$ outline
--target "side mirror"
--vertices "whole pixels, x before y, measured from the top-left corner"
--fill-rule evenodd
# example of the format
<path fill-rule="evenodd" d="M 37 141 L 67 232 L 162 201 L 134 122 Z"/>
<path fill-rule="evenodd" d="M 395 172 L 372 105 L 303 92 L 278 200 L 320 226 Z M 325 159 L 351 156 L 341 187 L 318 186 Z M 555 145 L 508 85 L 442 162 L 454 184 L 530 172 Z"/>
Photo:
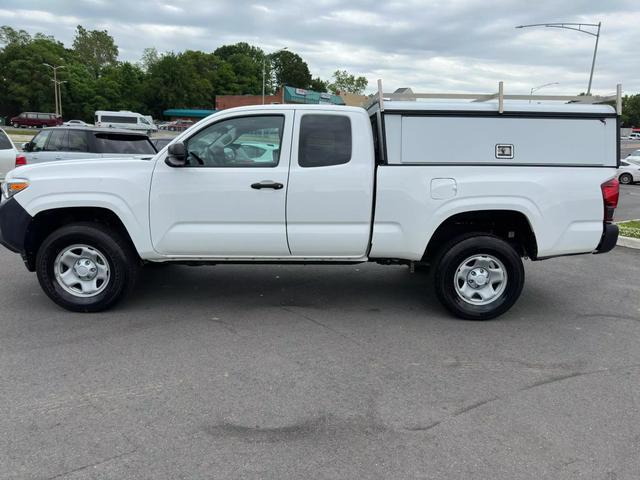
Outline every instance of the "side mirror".
<path fill-rule="evenodd" d="M 186 165 L 186 161 L 187 153 L 185 144 L 181 142 L 176 143 L 172 144 L 168 147 L 168 154 L 164 162 L 169 166 L 175 168 L 179 167 L 183 167 Z"/>
<path fill-rule="evenodd" d="M 31 142 L 26 142 L 21 145 L 23 151 L 28 152 L 32 151 L 31 150 Z"/>

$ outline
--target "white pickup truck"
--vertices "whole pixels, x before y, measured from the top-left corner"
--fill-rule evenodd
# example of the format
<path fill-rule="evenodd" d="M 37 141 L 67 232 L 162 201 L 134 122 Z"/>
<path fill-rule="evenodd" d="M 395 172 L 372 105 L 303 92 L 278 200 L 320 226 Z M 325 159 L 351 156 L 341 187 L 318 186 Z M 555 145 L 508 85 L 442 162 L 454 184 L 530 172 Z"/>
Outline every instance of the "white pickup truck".
<path fill-rule="evenodd" d="M 406 264 L 416 271 L 430 266 L 438 298 L 453 314 L 466 319 L 488 320 L 507 311 L 519 297 L 524 283 L 523 258 L 537 260 L 566 255 L 607 252 L 615 246 L 618 232 L 612 221 L 618 198 L 617 179 L 619 118 L 615 108 L 608 105 L 551 102 L 528 104 L 516 96 L 493 95 L 478 102 L 448 101 L 420 101 L 379 93 L 369 109 L 322 105 L 270 105 L 226 109 L 193 125 L 151 159 L 130 158 L 78 160 L 19 167 L 8 175 L 0 208 L 0 242 L 22 256 L 28 269 L 35 272 L 44 291 L 54 302 L 72 311 L 94 312 L 109 308 L 133 287 L 139 266 L 154 262 L 174 262 L 186 264 L 249 263 L 300 263 L 345 264 L 371 261 L 386 264 Z"/>

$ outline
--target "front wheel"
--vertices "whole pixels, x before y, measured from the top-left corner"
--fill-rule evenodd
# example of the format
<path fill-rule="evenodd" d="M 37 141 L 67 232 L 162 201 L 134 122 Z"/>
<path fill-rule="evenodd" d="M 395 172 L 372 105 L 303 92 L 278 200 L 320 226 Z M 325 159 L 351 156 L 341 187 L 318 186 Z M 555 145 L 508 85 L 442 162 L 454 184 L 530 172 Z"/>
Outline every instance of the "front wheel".
<path fill-rule="evenodd" d="M 16 128 L 20 128 L 20 125 L 17 123 L 13 123 L 13 127 Z"/>
<path fill-rule="evenodd" d="M 632 174 L 624 173 L 619 176 L 619 182 L 622 184 L 631 184 L 633 180 Z"/>
<path fill-rule="evenodd" d="M 524 268 L 520 256 L 511 245 L 498 237 L 482 234 L 473 234 L 460 237 L 445 246 L 436 263 L 435 278 L 435 288 L 438 299 L 451 312 L 460 318 L 472 320 L 489 320 L 506 312 L 518 300 L 524 285 Z"/>
<path fill-rule="evenodd" d="M 92 223 L 77 223 L 65 226 L 51 233 L 45 240 L 38 251 L 36 262 L 36 269 L 39 282 L 45 293 L 57 304 L 68 310 L 78 312 L 96 312 L 108 309 L 116 303 L 133 288 L 139 266 L 139 261 L 132 248 L 120 234 L 103 225 Z"/>

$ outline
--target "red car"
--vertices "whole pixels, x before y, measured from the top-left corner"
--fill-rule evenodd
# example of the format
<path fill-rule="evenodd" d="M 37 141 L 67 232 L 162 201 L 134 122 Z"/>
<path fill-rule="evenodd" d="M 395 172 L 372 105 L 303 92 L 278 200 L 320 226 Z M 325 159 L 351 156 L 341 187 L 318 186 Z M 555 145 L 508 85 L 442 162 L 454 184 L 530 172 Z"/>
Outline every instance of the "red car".
<path fill-rule="evenodd" d="M 34 128 L 52 127 L 64 124 L 62 118 L 58 117 L 53 113 L 29 112 L 24 112 L 19 115 L 11 118 L 10 123 L 13 127 L 17 128 L 21 127 Z"/>
<path fill-rule="evenodd" d="M 179 119 L 173 122 L 172 122 L 167 125 L 167 130 L 172 131 L 183 131 L 185 130 L 194 124 L 194 122 L 190 120 L 183 119 Z"/>

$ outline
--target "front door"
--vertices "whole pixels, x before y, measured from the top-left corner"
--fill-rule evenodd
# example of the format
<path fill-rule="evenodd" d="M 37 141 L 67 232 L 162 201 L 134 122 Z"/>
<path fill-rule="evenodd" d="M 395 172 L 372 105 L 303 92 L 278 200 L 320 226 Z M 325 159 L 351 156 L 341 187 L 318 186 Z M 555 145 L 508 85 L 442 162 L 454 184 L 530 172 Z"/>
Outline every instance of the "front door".
<path fill-rule="evenodd" d="M 286 257 L 290 255 L 286 237 L 285 208 L 293 117 L 293 112 L 260 110 L 259 112 L 243 112 L 243 116 L 226 116 L 204 127 L 185 140 L 188 166 L 175 168 L 166 164 L 163 158 L 158 159 L 152 179 L 150 202 L 150 220 L 152 241 L 156 252 L 172 257 L 227 258 Z"/>

